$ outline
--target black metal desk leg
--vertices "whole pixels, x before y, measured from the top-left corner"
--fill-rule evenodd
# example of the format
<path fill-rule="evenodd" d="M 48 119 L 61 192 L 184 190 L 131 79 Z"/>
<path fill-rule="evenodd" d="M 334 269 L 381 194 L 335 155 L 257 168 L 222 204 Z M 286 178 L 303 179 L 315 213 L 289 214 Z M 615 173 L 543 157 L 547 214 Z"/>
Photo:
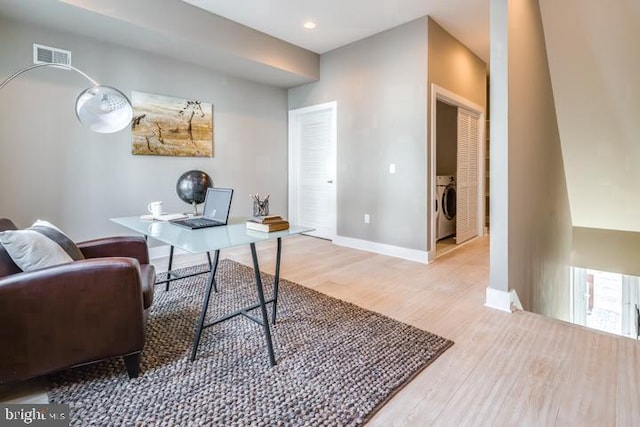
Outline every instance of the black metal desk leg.
<path fill-rule="evenodd" d="M 211 294 L 212 288 L 216 287 L 215 273 L 216 273 L 215 269 L 211 269 L 208 279 L 208 283 L 198 323 L 195 331 L 195 335 L 190 360 L 193 362 L 195 358 L 202 332 L 205 318 L 208 307 Z M 216 258 L 217 260 L 219 251 L 216 251 Z"/>
<path fill-rule="evenodd" d="M 268 350 L 270 362 L 272 366 L 276 365 L 272 341 L 265 300 L 262 282 L 259 269 L 257 256 L 256 252 L 255 243 L 251 243 L 250 246 L 252 255 L 258 295 L 263 322 L 263 326 Z"/>
<path fill-rule="evenodd" d="M 172 269 L 172 265 L 174 252 L 174 247 L 172 244 L 170 247 L 169 261 L 168 263 L 167 278 L 168 279 L 170 279 Z M 169 291 L 169 280 L 165 285 L 165 291 Z"/>
<path fill-rule="evenodd" d="M 273 296 L 272 317 L 272 324 L 275 324 L 276 320 L 277 306 L 278 301 L 279 281 L 279 276 L 281 256 L 281 249 L 282 245 L 281 238 L 277 238 L 277 248 L 276 261 L 274 281 L 274 292 Z"/>
<path fill-rule="evenodd" d="M 210 252 L 208 252 L 206 253 L 208 262 L 210 269 L 212 268 L 212 262 L 210 254 Z"/>
<path fill-rule="evenodd" d="M 219 259 L 220 250 L 216 250 L 214 254 L 214 259 L 212 264 L 210 257 L 209 252 L 206 253 L 209 258 L 210 271 L 213 272 L 214 277 L 217 270 Z M 213 286 L 214 292 L 218 293 L 217 281 L 213 280 Z"/>

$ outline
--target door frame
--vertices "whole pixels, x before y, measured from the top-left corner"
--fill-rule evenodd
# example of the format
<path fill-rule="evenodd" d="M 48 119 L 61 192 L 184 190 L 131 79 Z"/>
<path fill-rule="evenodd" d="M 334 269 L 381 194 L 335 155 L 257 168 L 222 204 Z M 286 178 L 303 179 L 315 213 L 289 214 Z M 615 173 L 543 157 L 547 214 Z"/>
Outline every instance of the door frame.
<path fill-rule="evenodd" d="M 436 259 L 436 232 L 437 222 L 434 203 L 437 193 L 436 184 L 436 148 L 437 144 L 436 131 L 436 118 L 437 101 L 441 101 L 453 106 L 460 107 L 477 114 L 479 118 L 478 134 L 479 139 L 478 150 L 478 169 L 479 173 L 478 182 L 478 210 L 477 214 L 478 220 L 478 236 L 484 236 L 485 206 L 485 158 L 486 142 L 484 137 L 485 133 L 485 110 L 483 107 L 436 84 L 431 84 L 430 137 L 429 161 L 430 169 L 429 173 L 430 185 L 428 185 L 428 208 L 430 225 L 430 237 L 428 242 L 428 263 Z"/>
<path fill-rule="evenodd" d="M 325 103 L 289 110 L 288 115 L 289 122 L 288 131 L 288 215 L 290 220 L 295 221 L 297 216 L 294 208 L 297 202 L 297 177 L 295 173 L 295 167 L 296 151 L 299 147 L 300 139 L 298 135 L 299 123 L 299 117 L 306 114 L 326 110 L 331 110 L 331 134 L 330 141 L 334 155 L 333 164 L 329 168 L 333 176 L 326 179 L 333 181 L 331 193 L 332 205 L 330 209 L 332 217 L 332 223 L 329 236 L 317 236 L 331 240 L 334 240 L 337 235 L 337 186 L 338 182 L 337 177 L 337 100 Z M 314 236 L 314 232 L 304 233 Z"/>

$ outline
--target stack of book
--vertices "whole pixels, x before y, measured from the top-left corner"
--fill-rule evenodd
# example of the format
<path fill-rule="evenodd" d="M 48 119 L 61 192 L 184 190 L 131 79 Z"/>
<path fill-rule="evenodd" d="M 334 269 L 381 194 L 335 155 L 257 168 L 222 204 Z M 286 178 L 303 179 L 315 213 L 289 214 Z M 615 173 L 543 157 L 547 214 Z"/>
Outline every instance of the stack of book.
<path fill-rule="evenodd" d="M 260 216 L 251 218 L 247 220 L 246 224 L 246 228 L 250 230 L 254 230 L 258 231 L 269 232 L 285 230 L 289 228 L 289 222 L 278 215 L 269 215 L 265 216 Z"/>

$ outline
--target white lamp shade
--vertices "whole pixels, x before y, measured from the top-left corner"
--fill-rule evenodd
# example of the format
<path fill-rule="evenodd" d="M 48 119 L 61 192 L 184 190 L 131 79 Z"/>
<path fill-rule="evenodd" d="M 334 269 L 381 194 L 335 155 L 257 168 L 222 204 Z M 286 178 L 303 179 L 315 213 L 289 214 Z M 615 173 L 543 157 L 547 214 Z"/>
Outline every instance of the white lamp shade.
<path fill-rule="evenodd" d="M 127 97 L 123 93 L 116 89 L 108 86 L 95 86 L 87 89 L 78 96 L 76 103 L 76 114 L 80 122 L 91 130 L 98 133 L 112 133 L 123 129 L 130 125 L 133 115 L 132 107 Z"/>

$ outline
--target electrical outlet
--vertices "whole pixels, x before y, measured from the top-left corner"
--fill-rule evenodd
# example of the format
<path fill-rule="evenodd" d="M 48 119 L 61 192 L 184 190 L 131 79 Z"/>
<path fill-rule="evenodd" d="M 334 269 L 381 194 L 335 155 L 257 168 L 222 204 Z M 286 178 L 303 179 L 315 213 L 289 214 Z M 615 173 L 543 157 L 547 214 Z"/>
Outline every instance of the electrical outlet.
<path fill-rule="evenodd" d="M 396 167 L 395 163 L 391 163 L 389 167 L 389 173 L 391 174 L 395 174 L 396 172 Z"/>
<path fill-rule="evenodd" d="M 369 224 L 370 222 L 370 215 L 368 214 L 364 214 L 364 222 L 365 224 Z"/>

